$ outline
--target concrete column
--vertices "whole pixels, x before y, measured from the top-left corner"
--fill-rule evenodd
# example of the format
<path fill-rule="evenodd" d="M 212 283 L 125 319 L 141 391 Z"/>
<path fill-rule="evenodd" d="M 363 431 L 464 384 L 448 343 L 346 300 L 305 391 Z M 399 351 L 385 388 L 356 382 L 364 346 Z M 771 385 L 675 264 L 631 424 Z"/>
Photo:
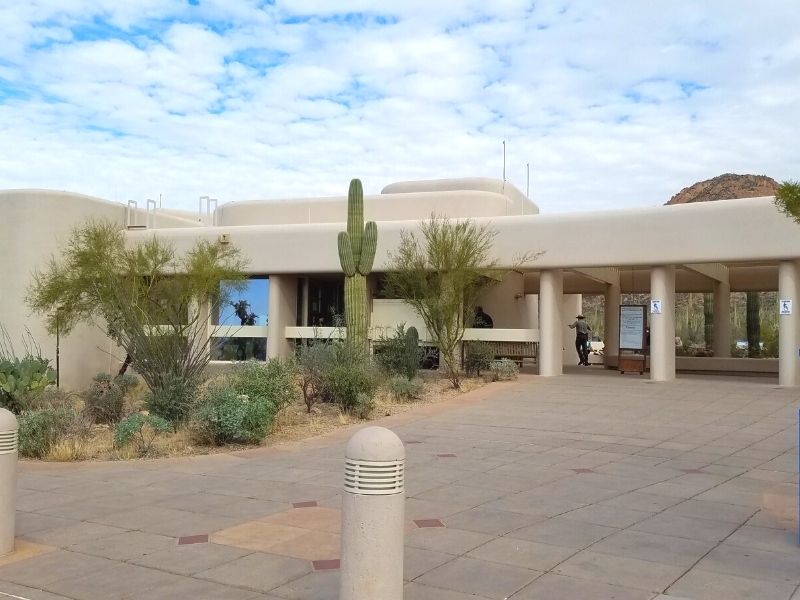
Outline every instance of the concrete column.
<path fill-rule="evenodd" d="M 619 312 L 621 301 L 621 288 L 619 284 L 607 284 L 604 299 L 604 325 L 605 333 L 603 341 L 604 343 L 604 354 L 606 358 L 606 366 L 610 366 L 609 361 L 609 357 L 614 356 L 618 357 L 619 353 Z"/>
<path fill-rule="evenodd" d="M 713 297 L 713 337 L 712 342 L 713 352 L 715 357 L 731 357 L 731 351 L 730 299 L 730 283 L 715 282 Z"/>
<path fill-rule="evenodd" d="M 675 265 L 651 267 L 651 300 L 661 300 L 661 314 L 650 314 L 651 337 L 650 378 L 655 381 L 667 381 L 675 378 Z"/>
<path fill-rule="evenodd" d="M 285 336 L 285 327 L 296 325 L 297 295 L 297 277 L 290 275 L 270 275 L 269 280 L 268 321 L 267 358 L 291 356 L 294 351 L 294 344 L 287 340 Z"/>
<path fill-rule="evenodd" d="M 525 304 L 527 316 L 526 317 L 526 323 L 525 327 L 531 329 L 539 329 L 539 296 L 534 294 L 529 294 L 525 296 Z"/>
<path fill-rule="evenodd" d="M 539 375 L 547 377 L 562 375 L 562 331 L 563 327 L 561 314 L 563 298 L 563 271 L 559 269 L 541 271 L 540 280 L 539 309 L 540 344 L 539 351 Z"/>
<path fill-rule="evenodd" d="M 798 311 L 800 307 L 798 303 L 798 270 L 796 261 L 780 261 L 778 268 L 779 285 L 778 296 L 778 301 L 785 300 L 792 300 L 792 315 L 778 315 L 779 331 L 779 385 L 793 387 L 798 385 Z"/>
<path fill-rule="evenodd" d="M 575 343 L 576 331 L 568 327 L 568 325 L 574 323 L 578 314 L 582 313 L 582 295 L 578 294 L 569 294 L 563 296 L 562 308 L 561 312 L 562 318 L 562 364 L 571 365 L 577 365 L 578 357 L 575 347 Z M 591 340 L 592 331 L 589 334 Z"/>

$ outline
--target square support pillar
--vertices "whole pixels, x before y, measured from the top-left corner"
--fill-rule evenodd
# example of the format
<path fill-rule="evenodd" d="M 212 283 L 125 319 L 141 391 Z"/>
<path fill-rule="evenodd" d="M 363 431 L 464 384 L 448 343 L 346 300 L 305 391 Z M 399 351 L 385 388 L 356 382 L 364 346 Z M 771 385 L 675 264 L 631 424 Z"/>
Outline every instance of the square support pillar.
<path fill-rule="evenodd" d="M 650 378 L 654 381 L 666 381 L 675 379 L 675 265 L 651 267 L 651 300 L 661 300 L 661 314 L 650 314 L 651 347 L 650 366 Z"/>
<path fill-rule="evenodd" d="M 800 307 L 798 303 L 798 265 L 796 261 L 781 261 L 778 266 L 779 287 L 778 294 L 778 302 L 789 299 L 792 303 L 791 314 L 780 314 L 780 305 L 778 318 L 779 334 L 779 386 L 794 387 L 798 385 L 798 311 Z"/>
<path fill-rule="evenodd" d="M 619 284 L 607 284 L 604 299 L 604 354 L 606 358 L 606 366 L 609 366 L 609 357 L 613 356 L 618 357 L 619 353 L 619 313 L 621 301 L 621 288 Z"/>
<path fill-rule="evenodd" d="M 285 327 L 290 326 L 295 326 L 296 322 L 298 278 L 292 275 L 270 275 L 269 280 L 268 321 L 267 358 L 292 356 L 295 345 L 285 338 Z"/>
<path fill-rule="evenodd" d="M 546 377 L 561 375 L 563 367 L 562 358 L 563 339 L 562 335 L 563 325 L 562 321 L 563 287 L 563 271 L 559 269 L 541 271 L 540 280 L 539 309 L 540 344 L 539 353 L 539 375 Z"/>
<path fill-rule="evenodd" d="M 730 313 L 730 283 L 715 282 L 713 297 L 713 325 L 712 344 L 714 357 L 730 358 L 731 354 L 731 336 Z"/>

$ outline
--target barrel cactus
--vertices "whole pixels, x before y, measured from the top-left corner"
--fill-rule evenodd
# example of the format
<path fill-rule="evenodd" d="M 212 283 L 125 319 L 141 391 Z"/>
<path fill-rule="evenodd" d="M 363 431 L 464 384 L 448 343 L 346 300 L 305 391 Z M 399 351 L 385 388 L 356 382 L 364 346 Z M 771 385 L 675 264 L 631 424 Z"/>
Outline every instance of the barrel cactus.
<path fill-rule="evenodd" d="M 377 243 L 377 225 L 373 220 L 364 224 L 363 189 L 360 179 L 353 179 L 349 184 L 347 230 L 338 234 L 338 250 L 341 264 L 345 277 L 345 313 L 347 325 L 348 339 L 367 350 L 369 321 L 366 282 L 366 277 L 372 269 Z"/>

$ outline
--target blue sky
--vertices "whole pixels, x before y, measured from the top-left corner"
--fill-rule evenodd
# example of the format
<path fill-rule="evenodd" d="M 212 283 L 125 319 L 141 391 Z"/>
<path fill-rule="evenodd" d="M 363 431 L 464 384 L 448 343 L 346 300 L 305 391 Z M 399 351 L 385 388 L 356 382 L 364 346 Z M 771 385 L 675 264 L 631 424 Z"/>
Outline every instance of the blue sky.
<path fill-rule="evenodd" d="M 166 206 L 195 209 L 200 195 L 226 200 L 344 195 L 350 178 L 361 177 L 369 194 L 394 181 L 443 177 L 502 176 L 502 140 L 507 140 L 507 178 L 525 192 L 527 162 L 531 171 L 531 196 L 545 212 L 660 205 L 685 186 L 726 172 L 766 174 L 780 180 L 800 178 L 800 93 L 800 2 L 731 0 L 648 2 L 621 0 L 558 2 L 451 0 L 390 2 L 294 0 L 40 0 L 0 2 L 0 141 L 5 149 L 0 189 L 36 187 L 68 190 L 121 201 L 163 197 Z"/>

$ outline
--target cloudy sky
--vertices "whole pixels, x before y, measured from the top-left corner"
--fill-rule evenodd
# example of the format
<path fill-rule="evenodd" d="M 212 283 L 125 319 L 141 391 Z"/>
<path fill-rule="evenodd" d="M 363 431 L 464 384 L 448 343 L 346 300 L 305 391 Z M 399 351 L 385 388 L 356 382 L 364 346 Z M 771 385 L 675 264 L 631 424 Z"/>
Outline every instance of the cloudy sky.
<path fill-rule="evenodd" d="M 526 163 L 530 163 L 530 192 L 544 213 L 662 204 L 685 186 L 726 172 L 764 174 L 779 180 L 800 179 L 800 3 L 795 0 L 581 0 L 570 2 L 515 0 L 133 0 L 0 0 L 0 144 L 0 189 L 31 187 L 62 189 L 120 200 L 164 197 L 165 206 L 195 209 L 200 194 L 228 200 L 345 194 L 351 177 L 361 177 L 367 193 L 377 193 L 387 183 L 412 179 L 471 176 L 503 177 L 503 139 L 507 145 L 507 180 L 526 191 Z"/>

